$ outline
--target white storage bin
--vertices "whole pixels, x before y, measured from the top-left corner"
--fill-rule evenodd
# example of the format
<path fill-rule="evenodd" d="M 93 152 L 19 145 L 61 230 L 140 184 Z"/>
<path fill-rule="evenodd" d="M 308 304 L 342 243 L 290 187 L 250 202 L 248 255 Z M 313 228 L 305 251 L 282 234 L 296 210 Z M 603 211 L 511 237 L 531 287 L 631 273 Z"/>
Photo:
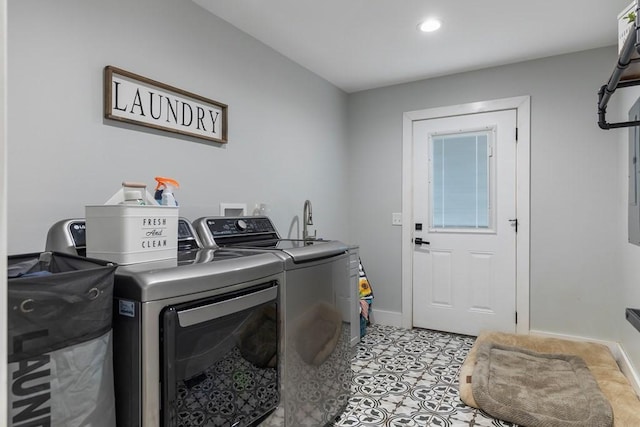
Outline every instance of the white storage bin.
<path fill-rule="evenodd" d="M 86 219 L 86 252 L 88 257 L 111 261 L 121 265 L 160 260 L 177 259 L 178 207 L 151 205 L 133 205 L 115 204 L 113 205 L 91 205 L 85 207 Z"/>

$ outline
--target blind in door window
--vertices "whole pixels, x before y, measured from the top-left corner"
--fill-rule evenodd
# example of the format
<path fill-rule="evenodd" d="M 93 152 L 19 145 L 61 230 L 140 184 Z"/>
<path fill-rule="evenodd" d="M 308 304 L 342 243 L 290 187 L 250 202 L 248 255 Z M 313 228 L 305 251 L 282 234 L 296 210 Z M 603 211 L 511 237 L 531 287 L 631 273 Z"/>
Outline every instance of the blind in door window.
<path fill-rule="evenodd" d="M 436 229 L 459 228 L 487 229 L 490 225 L 490 182 L 489 163 L 490 149 L 489 142 L 490 132 L 473 132 L 439 136 L 432 137 L 431 151 L 431 226 Z"/>

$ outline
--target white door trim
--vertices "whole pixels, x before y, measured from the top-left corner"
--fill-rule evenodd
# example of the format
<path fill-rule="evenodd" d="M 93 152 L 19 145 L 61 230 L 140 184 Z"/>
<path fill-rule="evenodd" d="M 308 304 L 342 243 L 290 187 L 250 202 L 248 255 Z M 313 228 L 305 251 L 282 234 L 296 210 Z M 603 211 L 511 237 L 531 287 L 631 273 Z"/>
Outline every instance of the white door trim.
<path fill-rule="evenodd" d="M 530 96 L 517 97 L 478 102 L 406 112 L 403 115 L 403 152 L 402 187 L 402 327 L 411 328 L 413 316 L 412 308 L 413 304 L 412 262 L 413 258 L 412 234 L 413 218 L 413 169 L 413 121 L 511 109 L 517 109 L 518 140 L 517 145 L 516 208 L 518 223 L 518 229 L 516 247 L 516 308 L 518 315 L 518 321 L 515 331 L 520 334 L 528 334 L 530 329 L 529 312 L 530 231 Z"/>

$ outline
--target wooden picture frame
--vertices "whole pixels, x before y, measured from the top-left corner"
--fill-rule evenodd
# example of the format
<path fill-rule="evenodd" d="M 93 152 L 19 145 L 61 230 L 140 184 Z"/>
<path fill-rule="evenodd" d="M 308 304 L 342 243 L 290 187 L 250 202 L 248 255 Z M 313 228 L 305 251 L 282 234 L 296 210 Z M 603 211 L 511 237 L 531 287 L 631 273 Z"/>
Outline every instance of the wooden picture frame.
<path fill-rule="evenodd" d="M 228 142 L 227 138 L 228 106 L 222 103 L 121 69 L 113 66 L 106 66 L 104 70 L 104 117 L 108 119 L 147 127 L 159 130 L 188 136 L 223 144 Z"/>

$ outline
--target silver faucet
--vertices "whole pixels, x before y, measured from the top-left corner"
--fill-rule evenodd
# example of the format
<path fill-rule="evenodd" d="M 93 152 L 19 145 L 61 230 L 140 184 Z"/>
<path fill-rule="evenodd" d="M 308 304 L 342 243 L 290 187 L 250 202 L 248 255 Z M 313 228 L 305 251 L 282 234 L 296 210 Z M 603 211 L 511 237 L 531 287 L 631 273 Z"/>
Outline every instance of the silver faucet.
<path fill-rule="evenodd" d="M 313 225 L 312 210 L 312 205 L 310 200 L 305 200 L 303 210 L 303 240 L 311 240 L 315 239 L 316 235 L 316 230 L 314 230 L 313 236 L 310 236 L 308 232 L 307 225 Z"/>

